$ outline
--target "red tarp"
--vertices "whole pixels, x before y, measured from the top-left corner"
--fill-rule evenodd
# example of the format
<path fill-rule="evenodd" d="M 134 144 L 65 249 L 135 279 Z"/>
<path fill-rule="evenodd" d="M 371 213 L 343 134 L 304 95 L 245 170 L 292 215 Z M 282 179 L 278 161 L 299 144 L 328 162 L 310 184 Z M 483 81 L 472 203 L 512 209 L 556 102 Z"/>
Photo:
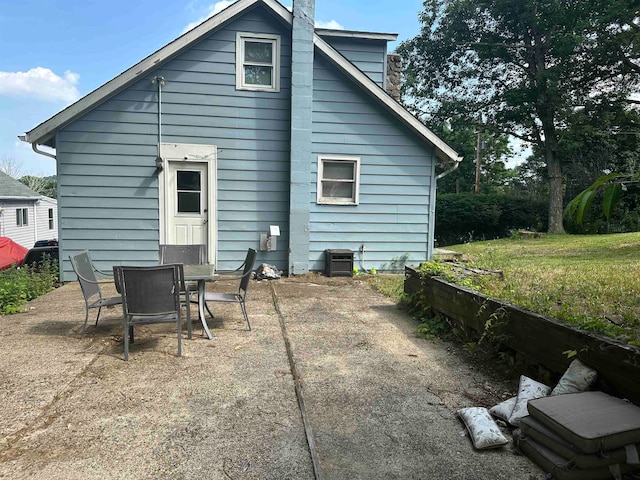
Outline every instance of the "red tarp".
<path fill-rule="evenodd" d="M 0 270 L 6 269 L 13 264 L 19 264 L 25 257 L 28 251 L 28 249 L 16 243 L 7 237 L 0 237 Z"/>

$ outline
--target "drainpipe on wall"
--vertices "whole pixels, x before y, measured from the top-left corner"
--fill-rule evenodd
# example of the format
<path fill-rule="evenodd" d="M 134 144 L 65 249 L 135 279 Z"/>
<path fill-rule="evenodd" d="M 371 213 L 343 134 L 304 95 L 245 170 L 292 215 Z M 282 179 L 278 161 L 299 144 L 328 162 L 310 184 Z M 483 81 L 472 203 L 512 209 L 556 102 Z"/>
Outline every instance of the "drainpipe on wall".
<path fill-rule="evenodd" d="M 454 160 L 454 165 L 449 169 L 441 173 L 434 177 L 434 180 L 431 185 L 429 215 L 429 224 L 431 227 L 429 230 L 428 248 L 427 255 L 427 260 L 431 260 L 433 256 L 434 243 L 435 239 L 435 209 L 437 193 L 437 181 L 453 172 L 458 168 L 461 161 L 462 161 L 462 156 Z M 433 169 L 433 174 L 435 174 L 435 163 Z"/>
<path fill-rule="evenodd" d="M 289 241 L 289 275 L 309 273 L 309 242 L 310 211 L 309 198 L 311 170 L 312 132 L 313 78 L 315 0 L 293 0 L 293 7 L 291 78 L 291 99 L 290 186 Z"/>

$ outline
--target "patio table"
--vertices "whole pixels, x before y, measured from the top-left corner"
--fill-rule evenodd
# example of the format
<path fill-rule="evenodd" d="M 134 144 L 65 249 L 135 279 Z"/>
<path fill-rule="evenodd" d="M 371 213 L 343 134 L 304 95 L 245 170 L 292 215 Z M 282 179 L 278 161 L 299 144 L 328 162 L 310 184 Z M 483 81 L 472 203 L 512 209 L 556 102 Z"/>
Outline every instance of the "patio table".
<path fill-rule="evenodd" d="M 185 281 L 197 281 L 198 285 L 198 308 L 199 318 L 201 322 L 208 339 L 212 340 L 212 336 L 206 321 L 204 310 L 205 281 L 210 281 L 214 279 L 214 266 L 209 264 L 200 265 L 192 264 L 184 264 L 184 271 Z"/>

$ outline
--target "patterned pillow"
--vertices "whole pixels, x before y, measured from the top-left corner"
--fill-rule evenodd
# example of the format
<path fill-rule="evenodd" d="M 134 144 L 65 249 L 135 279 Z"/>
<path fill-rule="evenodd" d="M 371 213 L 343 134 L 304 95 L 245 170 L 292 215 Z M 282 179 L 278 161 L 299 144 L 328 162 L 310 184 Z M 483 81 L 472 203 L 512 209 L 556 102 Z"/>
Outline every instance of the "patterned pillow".
<path fill-rule="evenodd" d="M 526 376 L 522 375 L 520 378 L 517 400 L 514 408 L 508 420 L 509 423 L 515 426 L 518 426 L 521 418 L 528 415 L 527 404 L 529 400 L 544 397 L 549 395 L 551 388 Z"/>
<path fill-rule="evenodd" d="M 497 448 L 509 442 L 504 436 L 495 422 L 491 417 L 488 410 L 483 407 L 471 407 L 458 410 L 458 414 L 464 422 L 473 442 L 474 447 L 478 449 Z"/>
<path fill-rule="evenodd" d="M 489 409 L 489 412 L 494 416 L 506 422 L 508 422 L 511 415 L 515 407 L 517 400 L 517 395 L 504 401 L 496 405 Z"/>
<path fill-rule="evenodd" d="M 551 395 L 556 395 L 572 393 L 577 393 L 585 391 L 594 383 L 597 377 L 597 371 L 585 365 L 578 359 L 574 359 L 557 384 L 551 393 Z"/>

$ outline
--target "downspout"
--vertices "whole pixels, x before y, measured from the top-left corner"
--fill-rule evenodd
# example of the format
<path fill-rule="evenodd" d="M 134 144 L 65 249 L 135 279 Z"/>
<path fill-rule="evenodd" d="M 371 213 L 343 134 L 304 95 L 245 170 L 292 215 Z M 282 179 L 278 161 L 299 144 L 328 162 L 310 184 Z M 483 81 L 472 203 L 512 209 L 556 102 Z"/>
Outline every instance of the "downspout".
<path fill-rule="evenodd" d="M 454 160 L 454 165 L 449 169 L 437 175 L 431 185 L 430 197 L 429 220 L 429 224 L 431 227 L 428 234 L 429 236 L 428 243 L 427 260 L 431 260 L 433 256 L 434 243 L 435 239 L 435 210 L 437 190 L 437 181 L 448 175 L 457 169 L 463 157 L 459 157 Z M 435 162 L 433 168 L 433 173 L 435 173 Z"/>

